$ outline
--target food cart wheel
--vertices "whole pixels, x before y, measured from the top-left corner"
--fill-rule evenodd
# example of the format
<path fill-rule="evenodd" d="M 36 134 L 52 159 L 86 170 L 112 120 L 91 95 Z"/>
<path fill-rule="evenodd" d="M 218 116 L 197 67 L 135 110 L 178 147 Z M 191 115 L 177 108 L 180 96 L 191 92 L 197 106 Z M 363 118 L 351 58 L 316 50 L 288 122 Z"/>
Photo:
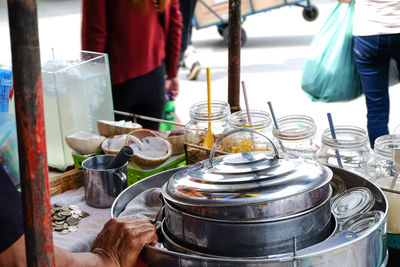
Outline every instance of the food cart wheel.
<path fill-rule="evenodd" d="M 226 27 L 227 29 L 228 27 L 228 23 L 224 23 L 222 24 L 217 26 L 218 33 L 223 37 L 223 33 Z"/>
<path fill-rule="evenodd" d="M 223 31 L 223 36 L 225 44 L 228 46 L 229 34 L 229 27 L 225 27 Z M 245 30 L 241 27 L 241 46 L 243 47 L 247 40 L 247 35 Z"/>
<path fill-rule="evenodd" d="M 305 7 L 304 6 L 303 13 L 303 18 L 307 21 L 311 21 L 315 20 L 318 16 L 318 10 L 316 6 L 312 5 L 309 6 Z"/>

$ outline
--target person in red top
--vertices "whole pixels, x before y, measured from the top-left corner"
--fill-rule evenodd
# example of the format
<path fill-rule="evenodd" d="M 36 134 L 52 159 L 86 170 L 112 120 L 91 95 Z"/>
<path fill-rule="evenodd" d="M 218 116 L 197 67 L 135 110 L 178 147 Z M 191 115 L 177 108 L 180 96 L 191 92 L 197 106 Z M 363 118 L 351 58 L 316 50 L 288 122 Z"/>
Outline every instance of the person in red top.
<path fill-rule="evenodd" d="M 115 110 L 123 111 L 157 118 L 161 118 L 164 105 L 166 93 L 172 93 L 174 99 L 179 91 L 179 84 L 177 78 L 177 69 L 181 47 L 181 38 L 182 18 L 179 8 L 179 0 L 83 0 L 82 19 L 82 50 L 107 53 L 109 57 L 114 106 Z M 145 128 L 158 130 L 158 123 L 146 121 L 138 121 Z M 115 115 L 116 120 L 125 119 L 121 115 Z"/>

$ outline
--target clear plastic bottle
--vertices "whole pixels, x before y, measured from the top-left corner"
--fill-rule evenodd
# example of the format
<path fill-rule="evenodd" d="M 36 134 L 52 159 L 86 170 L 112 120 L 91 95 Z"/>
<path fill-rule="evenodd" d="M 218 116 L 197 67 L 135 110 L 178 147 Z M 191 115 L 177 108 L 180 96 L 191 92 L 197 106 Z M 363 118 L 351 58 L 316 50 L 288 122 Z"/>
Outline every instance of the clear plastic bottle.
<path fill-rule="evenodd" d="M 211 131 L 215 141 L 220 135 L 230 129 L 228 118 L 230 114 L 230 107 L 228 103 L 221 101 L 211 101 L 211 115 L 209 119 L 208 114 L 208 104 L 206 100 L 195 104 L 190 109 L 190 114 L 191 120 L 185 127 L 184 131 L 185 133 L 185 146 L 186 160 L 188 165 L 209 158 L 209 151 L 203 148 L 203 143 L 208 129 L 209 121 L 211 125 Z"/>
<path fill-rule="evenodd" d="M 290 155 L 294 155 L 302 158 L 311 159 L 315 159 L 315 155 L 319 147 L 315 142 L 315 138 L 317 127 L 314 121 L 311 117 L 303 115 L 291 115 L 280 118 L 277 120 L 279 128 L 273 127 L 272 132 L 274 136 L 274 142 L 280 149 L 284 153 L 283 155 L 290 157 Z"/>
<path fill-rule="evenodd" d="M 322 144 L 321 149 L 317 152 L 316 157 L 318 162 L 329 165 L 339 167 L 338 157 L 344 169 L 354 172 L 368 179 L 373 179 L 375 175 L 373 164 L 374 158 L 373 153 L 369 145 L 367 134 L 365 130 L 361 128 L 353 126 L 335 126 L 336 140 L 332 138 L 331 132 L 330 128 L 324 129 L 321 140 Z"/>
<path fill-rule="evenodd" d="M 229 123 L 232 129 L 245 128 L 251 128 L 263 134 L 272 140 L 272 123 L 271 115 L 267 112 L 259 110 L 251 110 L 249 111 L 251 122 L 251 127 L 248 119 L 248 115 L 246 110 L 240 111 L 234 113 L 229 116 Z M 241 134 L 241 136 L 236 138 L 237 142 L 231 149 L 231 153 L 249 152 L 254 150 L 253 139 L 255 144 L 255 149 L 259 151 L 271 150 L 271 145 L 266 139 L 259 135 L 254 135 L 246 132 Z"/>

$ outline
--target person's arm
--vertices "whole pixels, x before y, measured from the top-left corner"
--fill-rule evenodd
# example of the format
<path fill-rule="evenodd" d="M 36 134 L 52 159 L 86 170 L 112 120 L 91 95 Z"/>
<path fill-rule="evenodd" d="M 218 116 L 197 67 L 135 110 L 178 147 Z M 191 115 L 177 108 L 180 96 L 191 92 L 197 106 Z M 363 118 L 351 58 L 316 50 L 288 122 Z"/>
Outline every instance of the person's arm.
<path fill-rule="evenodd" d="M 99 52 L 106 52 L 107 26 L 107 17 L 106 0 L 82 0 L 82 29 L 81 33 L 82 43 L 82 50 L 88 51 Z"/>
<path fill-rule="evenodd" d="M 169 19 L 170 17 L 168 32 L 166 38 L 166 64 L 167 74 L 166 89 L 166 93 L 170 93 L 173 95 L 173 99 L 178 95 L 179 91 L 179 85 L 177 77 L 178 64 L 181 48 L 182 21 L 182 16 L 179 8 L 179 4 L 178 0 L 172 0 L 170 4 L 170 10 Z"/>
<path fill-rule="evenodd" d="M 339 2 L 345 3 L 349 3 L 353 0 L 336 0 Z"/>
<path fill-rule="evenodd" d="M 58 247 L 54 247 L 56 267 L 89 267 L 93 266 L 100 267 L 116 267 L 133 266 L 136 262 L 140 252 L 146 244 L 157 244 L 157 236 L 155 228 L 149 221 L 130 218 L 123 218 L 119 219 L 111 219 L 104 227 L 94 242 L 92 247 L 92 251 L 87 253 L 73 253 Z M 0 266 L 21 267 L 26 267 L 25 240 L 23 235 L 10 247 L 0 254 Z"/>

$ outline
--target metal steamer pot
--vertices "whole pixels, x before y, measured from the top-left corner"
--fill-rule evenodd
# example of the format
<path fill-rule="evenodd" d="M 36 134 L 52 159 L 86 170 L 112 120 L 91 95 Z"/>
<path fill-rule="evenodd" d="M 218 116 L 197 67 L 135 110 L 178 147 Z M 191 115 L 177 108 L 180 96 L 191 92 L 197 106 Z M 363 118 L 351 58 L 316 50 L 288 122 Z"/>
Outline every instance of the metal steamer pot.
<path fill-rule="evenodd" d="M 162 189 L 166 204 L 166 214 L 159 236 L 160 242 L 165 244 L 165 248 L 146 246 L 140 255 L 149 266 L 243 266 L 247 267 L 264 266 L 385 266 L 387 259 L 386 232 L 387 200 L 381 190 L 372 183 L 356 174 L 331 166 L 333 173 L 347 188 L 358 187 L 366 187 L 370 189 L 375 198 L 374 210 L 382 211 L 385 215 L 362 236 L 356 236 L 352 231 L 333 235 L 334 230 L 326 230 L 329 225 L 334 226 L 335 219 L 330 216 L 329 203 L 331 192 L 329 180 L 332 175 L 331 171 L 325 167 L 310 161 L 280 159 L 277 152 L 273 156 L 257 153 L 239 154 L 213 159 L 214 148 L 208 161 L 195 166 L 176 169 L 157 174 L 147 178 L 129 187 L 117 197 L 111 209 L 111 217 L 117 217 L 131 200 L 145 190 L 156 187 Z M 185 179 L 197 184 L 209 186 L 206 191 L 196 190 L 204 193 L 189 199 L 180 195 L 167 185 L 184 185 Z M 239 197 L 231 197 L 232 202 L 225 203 L 229 198 L 210 198 L 210 186 L 215 187 L 226 185 L 231 191 L 222 192 L 238 193 L 237 183 L 247 193 L 251 189 L 252 194 L 244 194 L 240 191 Z M 219 172 L 224 167 L 235 168 L 238 172 L 236 181 L 230 172 Z M 246 246 L 252 241 L 258 243 L 252 247 L 256 253 L 252 254 L 251 250 Z M 315 227 L 314 239 L 308 230 Z M 275 249 L 281 245 L 277 239 L 282 239 L 283 248 Z M 246 165 L 255 171 L 246 172 Z M 269 194 L 268 188 L 278 194 L 274 195 Z M 252 187 L 251 179 L 256 182 L 257 186 Z M 263 166 L 256 167 L 258 162 L 263 162 Z M 306 177 L 313 177 L 311 181 Z M 239 254 L 232 255 L 232 251 Z"/>
<path fill-rule="evenodd" d="M 293 250 L 293 238 L 295 238 L 297 248 L 304 248 L 326 239 L 330 233 L 330 203 L 331 189 L 329 183 L 332 177 L 332 170 L 318 163 L 301 159 L 280 159 L 275 146 L 274 153 L 256 152 L 234 154 L 214 159 L 215 150 L 228 135 L 250 130 L 238 129 L 226 133 L 217 139 L 211 151 L 209 161 L 204 161 L 174 175 L 162 188 L 162 194 L 165 200 L 165 227 L 170 234 L 170 238 L 185 247 L 212 255 L 224 256 L 255 257 L 289 252 Z"/>

